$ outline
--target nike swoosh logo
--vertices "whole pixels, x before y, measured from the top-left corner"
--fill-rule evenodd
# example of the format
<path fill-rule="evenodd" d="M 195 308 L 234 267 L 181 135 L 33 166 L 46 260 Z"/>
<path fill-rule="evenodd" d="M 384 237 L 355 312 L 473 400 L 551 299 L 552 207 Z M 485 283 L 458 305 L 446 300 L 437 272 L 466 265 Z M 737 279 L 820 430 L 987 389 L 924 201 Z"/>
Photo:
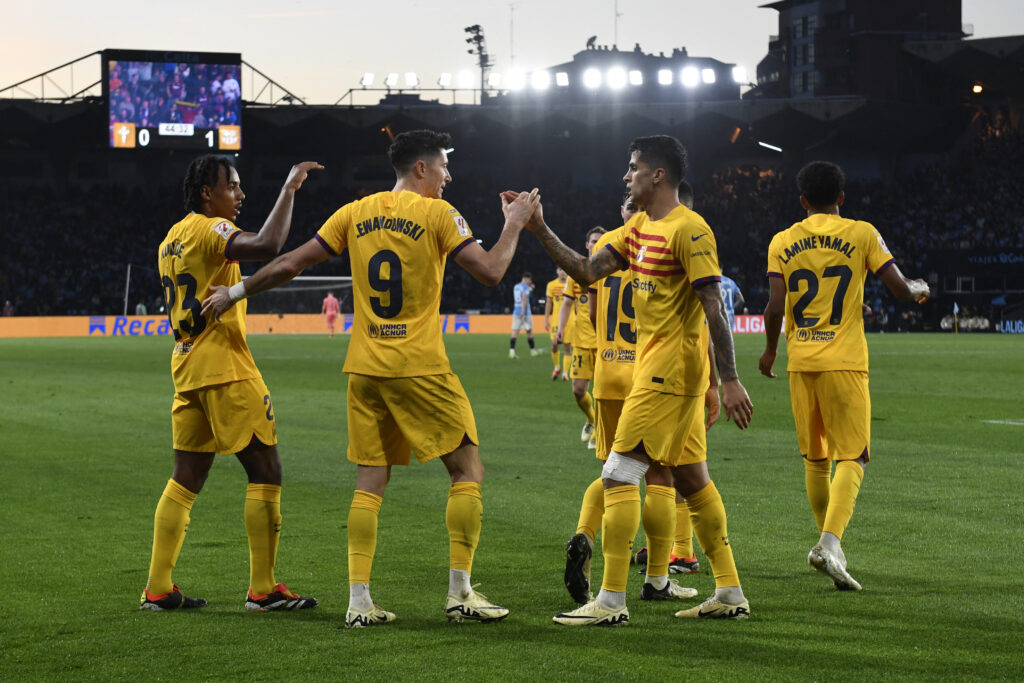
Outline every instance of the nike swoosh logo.
<path fill-rule="evenodd" d="M 691 241 L 694 242 L 701 238 L 701 237 L 706 236 L 703 234 L 702 234 L 695 236 L 691 236 Z"/>

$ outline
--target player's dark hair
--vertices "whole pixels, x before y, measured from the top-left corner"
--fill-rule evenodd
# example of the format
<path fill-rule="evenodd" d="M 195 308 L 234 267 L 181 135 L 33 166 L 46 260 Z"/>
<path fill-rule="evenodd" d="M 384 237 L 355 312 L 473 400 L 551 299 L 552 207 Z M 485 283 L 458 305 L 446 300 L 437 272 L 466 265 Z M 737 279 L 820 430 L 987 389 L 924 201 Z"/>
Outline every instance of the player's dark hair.
<path fill-rule="evenodd" d="M 202 213 L 202 201 L 201 190 L 204 185 L 212 187 L 217 184 L 220 173 L 219 169 L 223 167 L 226 178 L 230 179 L 230 173 L 234 166 L 228 158 L 218 155 L 210 154 L 194 159 L 189 166 L 183 184 L 185 210 L 198 213 Z"/>
<path fill-rule="evenodd" d="M 522 278 L 525 279 L 527 278 L 532 279 L 532 273 L 528 271 L 522 274 Z"/>
<path fill-rule="evenodd" d="M 416 162 L 426 157 L 434 157 L 451 147 L 452 140 L 450 134 L 427 130 L 415 130 L 401 133 L 397 135 L 388 150 L 388 156 L 397 174 L 403 176 L 409 173 Z"/>
<path fill-rule="evenodd" d="M 826 207 L 835 204 L 845 185 L 845 176 L 841 168 L 834 163 L 823 161 L 813 161 L 804 166 L 798 173 L 796 179 L 799 192 L 807 201 L 811 205 L 817 207 Z"/>
<path fill-rule="evenodd" d="M 590 237 L 594 234 L 603 234 L 607 232 L 607 230 L 601 226 L 597 226 L 590 229 L 586 234 L 585 241 L 589 241 Z"/>
<path fill-rule="evenodd" d="M 680 203 L 687 206 L 688 208 L 692 208 L 694 203 L 694 194 L 692 186 L 685 180 L 681 180 L 679 184 L 677 192 Z"/>
<path fill-rule="evenodd" d="M 635 138 L 631 143 L 628 150 L 629 153 L 638 152 L 640 160 L 652 168 L 661 168 L 665 170 L 668 180 L 672 184 L 677 184 L 684 179 L 687 168 L 687 153 L 682 144 L 674 137 L 662 135 Z"/>

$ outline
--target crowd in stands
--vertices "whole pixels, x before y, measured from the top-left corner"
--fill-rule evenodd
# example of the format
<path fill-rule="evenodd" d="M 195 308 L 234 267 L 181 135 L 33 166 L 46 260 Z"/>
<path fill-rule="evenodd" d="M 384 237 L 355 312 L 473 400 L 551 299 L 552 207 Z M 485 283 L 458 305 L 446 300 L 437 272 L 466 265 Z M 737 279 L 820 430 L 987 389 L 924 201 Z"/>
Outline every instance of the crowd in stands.
<path fill-rule="evenodd" d="M 101 185 L 60 190 L 7 186 L 0 187 L 0 215 L 7 239 L 0 257 L 0 301 L 9 300 L 18 315 L 118 314 L 123 310 L 127 265 L 133 264 L 129 309 L 142 302 L 152 314 L 162 312 L 162 292 L 156 272 L 156 248 L 170 226 L 183 216 L 180 187 L 129 190 Z M 931 249 L 1024 247 L 1024 195 L 1016 190 L 1024 176 L 1019 160 L 1024 149 L 1024 136 L 1005 127 L 992 127 L 953 164 L 924 166 L 889 181 L 848 182 L 843 215 L 875 223 L 906 274 L 938 283 L 939 277 L 929 259 Z M 766 254 L 773 233 L 803 218 L 794 179 L 773 168 L 740 167 L 724 169 L 693 179 L 696 209 L 716 232 L 723 271 L 741 286 L 749 312 L 759 314 L 767 301 Z M 543 284 L 554 277 L 554 268 L 538 242 L 525 232 L 508 273 L 498 288 L 483 288 L 457 265 L 446 269 L 441 312 L 478 311 L 505 314 L 512 304 L 512 288 L 524 271 L 531 271 L 537 286 L 533 299 L 536 311 L 542 311 Z M 595 225 L 617 228 L 624 185 L 615 177 L 603 186 L 580 188 L 554 178 L 533 183 L 541 187 L 546 221 L 572 246 L 582 250 L 585 232 Z M 462 173 L 446 189 L 444 197 L 459 209 L 486 248 L 495 242 L 504 222 L 497 193 L 504 188 L 498 175 Z M 296 201 L 292 233 L 285 250 L 306 242 L 333 211 L 351 199 L 392 186 L 383 182 L 371 187 L 307 187 Z M 864 301 L 873 311 L 867 322 L 875 329 L 919 329 L 932 319 L 935 326 L 946 310 L 914 312 L 891 297 L 877 278 L 869 277 Z M 276 200 L 277 187 L 246 187 L 247 195 L 239 226 L 257 231 Z M 349 275 L 345 257 L 328 261 L 307 272 L 311 275 Z M 252 273 L 259 264 L 242 264 L 244 273 Z"/>

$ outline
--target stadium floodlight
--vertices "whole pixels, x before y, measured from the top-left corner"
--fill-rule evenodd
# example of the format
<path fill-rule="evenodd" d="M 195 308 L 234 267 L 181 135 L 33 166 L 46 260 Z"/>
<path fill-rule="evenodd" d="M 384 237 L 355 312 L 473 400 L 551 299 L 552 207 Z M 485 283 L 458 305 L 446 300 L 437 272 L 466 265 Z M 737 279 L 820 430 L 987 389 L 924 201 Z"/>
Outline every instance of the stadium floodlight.
<path fill-rule="evenodd" d="M 500 73 L 495 72 L 491 72 L 488 76 L 487 81 L 487 85 L 489 88 L 498 89 L 501 87 L 502 82 L 502 78 Z"/>
<path fill-rule="evenodd" d="M 606 73 L 606 81 L 609 87 L 614 90 L 622 89 L 627 83 L 627 73 L 622 67 L 613 67 Z"/>
<path fill-rule="evenodd" d="M 673 81 L 673 72 L 668 69 L 660 69 L 658 72 L 658 83 L 661 85 L 671 85 Z"/>
<path fill-rule="evenodd" d="M 475 83 L 475 77 L 472 71 L 468 69 L 459 70 L 457 77 L 457 84 L 460 89 L 468 89 L 473 87 Z"/>
<path fill-rule="evenodd" d="M 776 152 L 783 152 L 782 148 L 762 141 L 758 141 L 758 145 L 766 148 Z"/>
<path fill-rule="evenodd" d="M 629 83 L 634 86 L 638 86 L 643 84 L 643 75 L 641 71 L 637 70 L 629 70 Z"/>
<path fill-rule="evenodd" d="M 540 91 L 548 89 L 551 84 L 551 75 L 549 71 L 544 70 L 533 71 L 530 77 L 530 83 L 533 89 Z"/>
<path fill-rule="evenodd" d="M 452 84 L 452 74 L 449 72 L 442 72 L 438 80 L 439 87 L 444 88 L 449 88 Z"/>
<path fill-rule="evenodd" d="M 386 87 L 391 88 L 397 85 L 399 80 L 399 73 L 391 72 L 386 75 L 385 83 Z"/>
<path fill-rule="evenodd" d="M 716 74 L 713 68 L 705 68 L 701 70 L 701 75 L 702 81 L 706 84 L 714 84 L 716 81 Z"/>
<path fill-rule="evenodd" d="M 557 72 L 555 76 L 555 81 L 558 86 L 563 87 L 567 87 L 569 84 L 569 76 L 567 72 Z"/>
<path fill-rule="evenodd" d="M 365 72 L 360 81 L 360 85 L 365 88 L 373 85 L 374 79 L 374 73 L 370 72 Z"/>
<path fill-rule="evenodd" d="M 981 94 L 984 89 L 983 84 L 979 82 L 975 82 L 971 89 L 974 94 Z"/>
<path fill-rule="evenodd" d="M 601 72 L 597 69 L 593 68 L 589 68 L 584 71 L 583 78 L 583 83 L 586 88 L 593 89 L 600 87 L 602 80 Z"/>
<path fill-rule="evenodd" d="M 418 75 L 414 72 L 405 72 L 405 83 L 406 87 L 410 87 L 414 88 L 418 86 L 420 82 Z"/>
<path fill-rule="evenodd" d="M 519 70 L 511 70 L 507 72 L 506 77 L 507 87 L 511 90 L 516 91 L 524 89 L 527 81 L 525 73 Z"/>
<path fill-rule="evenodd" d="M 738 84 L 744 85 L 748 83 L 748 77 L 747 72 L 745 68 L 741 66 L 734 66 L 732 70 L 732 77 L 734 82 Z"/>
<path fill-rule="evenodd" d="M 695 67 L 690 66 L 682 69 L 680 76 L 681 84 L 685 87 L 692 88 L 697 86 L 700 82 L 700 71 Z"/>

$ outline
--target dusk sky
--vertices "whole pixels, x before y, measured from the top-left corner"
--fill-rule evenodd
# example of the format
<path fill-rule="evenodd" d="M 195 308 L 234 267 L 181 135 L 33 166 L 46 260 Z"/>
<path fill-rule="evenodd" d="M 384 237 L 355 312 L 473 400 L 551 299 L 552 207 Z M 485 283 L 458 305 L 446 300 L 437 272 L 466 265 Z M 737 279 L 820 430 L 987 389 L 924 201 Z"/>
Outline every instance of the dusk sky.
<path fill-rule="evenodd" d="M 645 52 L 667 52 L 684 45 L 691 55 L 711 57 L 746 67 L 752 80 L 756 65 L 766 53 L 769 35 L 777 33 L 777 11 L 757 7 L 768 0 L 400 0 L 389 2 L 306 0 L 279 2 L 213 3 L 184 0 L 168 3 L 139 3 L 44 0 L 3 0 L 0 10 L 0 88 L 97 50 L 114 48 L 234 52 L 309 103 L 332 104 L 350 88 L 357 88 L 363 72 L 375 72 L 379 83 L 387 72 L 417 72 L 424 85 L 435 86 L 441 72 L 478 71 L 473 57 L 467 53 L 465 26 L 481 24 L 498 73 L 515 68 L 526 72 L 568 61 L 595 34 L 598 44 L 613 44 L 617 30 L 619 48 L 629 50 L 638 42 Z M 963 23 L 973 25 L 975 38 L 1024 34 L 1024 17 L 1020 0 L 963 0 Z M 77 89 L 100 77 L 98 57 L 76 68 L 74 85 Z M 381 95 L 366 93 L 356 103 L 374 103 Z M 249 78 L 242 83 L 244 98 L 251 98 Z M 69 89 L 67 78 L 56 83 Z M 48 83 L 47 95 L 58 92 Z"/>

